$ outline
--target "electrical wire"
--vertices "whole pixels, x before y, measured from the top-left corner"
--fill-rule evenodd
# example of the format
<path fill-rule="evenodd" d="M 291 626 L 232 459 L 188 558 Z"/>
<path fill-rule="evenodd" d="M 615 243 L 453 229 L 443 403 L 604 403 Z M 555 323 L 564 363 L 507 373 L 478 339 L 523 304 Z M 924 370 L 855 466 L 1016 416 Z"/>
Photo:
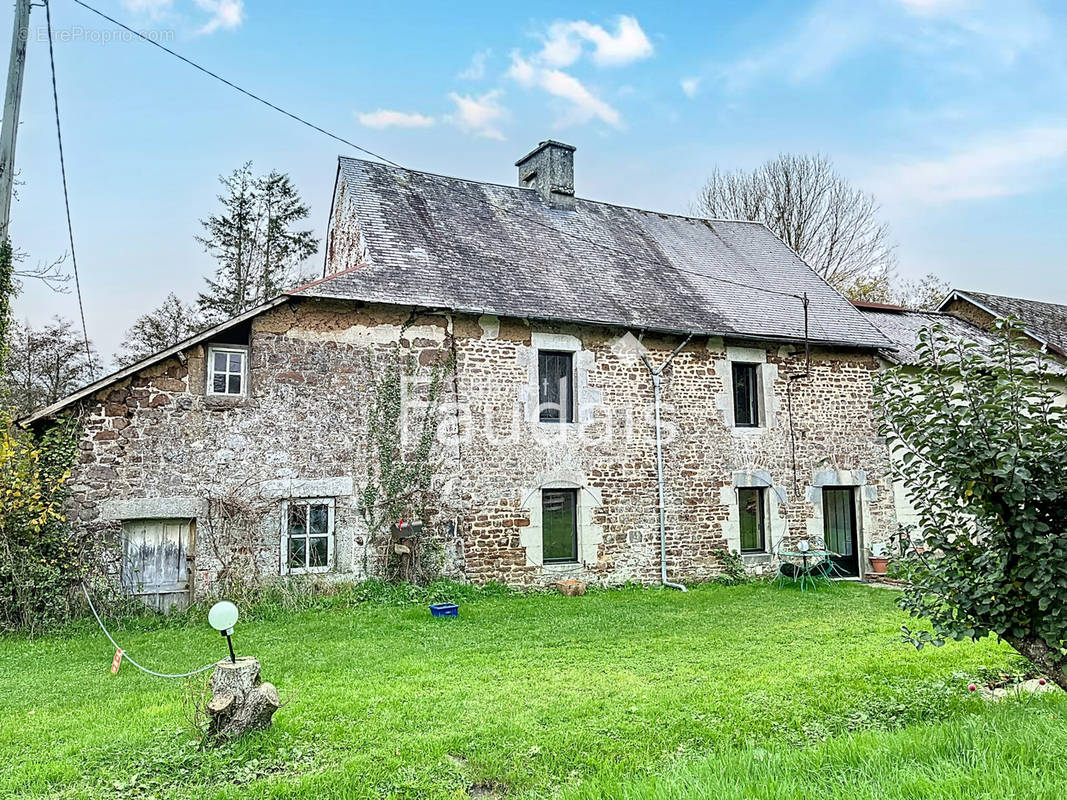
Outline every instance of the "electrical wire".
<path fill-rule="evenodd" d="M 121 647 L 111 635 L 105 626 L 92 601 L 86 586 L 82 582 L 82 588 L 90 609 L 100 628 L 117 651 L 121 652 L 123 657 L 135 667 L 148 674 L 158 677 L 172 679 L 190 677 L 203 672 L 216 666 L 214 662 L 189 672 L 173 674 L 161 673 L 142 666 L 131 657 L 125 649 Z"/>
<path fill-rule="evenodd" d="M 340 142 L 396 168 L 407 170 L 410 169 L 380 154 L 363 147 L 261 97 L 137 31 L 81 0 L 73 0 L 76 4 L 120 27 L 124 30 L 250 98 L 330 138 Z M 526 223 L 547 229 L 557 234 L 580 241 L 590 246 L 624 255 L 629 258 L 635 258 L 633 253 L 606 244 L 556 227 L 510 208 L 498 207 L 502 212 L 522 219 Z M 651 260 L 656 264 L 699 278 L 770 294 L 801 300 L 800 294 L 761 287 L 722 277 L 709 275 L 680 267 L 660 261 Z M 479 207 L 484 207 L 483 203 L 479 202 Z"/>
<path fill-rule="evenodd" d="M 219 81 L 254 100 L 320 133 L 391 165 L 402 168 L 400 164 L 396 163 L 381 155 L 362 147 L 299 116 L 234 83 L 150 38 L 97 9 L 80 0 L 74 0 L 75 3 L 116 25 L 146 42 L 164 51 L 201 72 Z"/>
<path fill-rule="evenodd" d="M 68 189 L 61 127 L 52 30 L 49 1 L 44 2 L 46 17 L 46 30 L 47 34 L 58 147 L 60 168 L 68 233 L 78 306 L 90 379 L 95 378 L 95 369 L 87 331 L 74 239 Z"/>

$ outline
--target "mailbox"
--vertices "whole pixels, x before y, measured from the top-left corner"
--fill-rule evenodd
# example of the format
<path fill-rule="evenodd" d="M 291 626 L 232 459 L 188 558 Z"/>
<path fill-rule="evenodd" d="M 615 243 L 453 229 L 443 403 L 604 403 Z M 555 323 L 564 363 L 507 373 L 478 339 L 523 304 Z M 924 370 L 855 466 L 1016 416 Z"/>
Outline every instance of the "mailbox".
<path fill-rule="evenodd" d="M 394 538 L 403 539 L 422 535 L 423 529 L 423 523 L 419 521 L 400 520 L 399 522 L 393 524 L 391 528 L 391 533 Z"/>

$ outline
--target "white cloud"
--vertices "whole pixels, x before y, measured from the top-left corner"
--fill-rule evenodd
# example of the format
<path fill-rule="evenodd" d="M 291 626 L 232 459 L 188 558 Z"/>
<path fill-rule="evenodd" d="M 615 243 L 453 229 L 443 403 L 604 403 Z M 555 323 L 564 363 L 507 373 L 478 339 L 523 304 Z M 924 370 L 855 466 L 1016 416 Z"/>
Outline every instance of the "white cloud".
<path fill-rule="evenodd" d="M 143 14 L 154 18 L 158 17 L 171 10 L 173 6 L 173 0 L 123 0 L 122 4 L 123 8 L 132 13 L 137 14 Z"/>
<path fill-rule="evenodd" d="M 617 110 L 594 94 L 577 78 L 558 69 L 547 68 L 524 58 L 517 52 L 512 52 L 512 66 L 507 75 L 525 88 L 539 88 L 550 95 L 567 101 L 567 111 L 557 124 L 584 123 L 597 119 L 616 127 L 621 125 L 621 116 Z"/>
<path fill-rule="evenodd" d="M 504 140 L 505 138 L 498 125 L 507 118 L 507 110 L 499 104 L 499 99 L 503 93 L 500 89 L 496 89 L 477 96 L 471 95 L 463 95 L 453 92 L 448 96 L 456 104 L 456 110 L 448 119 L 462 130 L 491 139 Z"/>
<path fill-rule="evenodd" d="M 360 124 L 368 128 L 382 129 L 394 127 L 405 128 L 424 128 L 433 126 L 435 122 L 434 118 L 418 113 L 384 109 L 380 109 L 370 112 L 362 112 L 357 115 Z"/>
<path fill-rule="evenodd" d="M 1022 194 L 1040 187 L 1052 179 L 1050 173 L 1056 169 L 1067 167 L 1067 124 L 1030 126 L 998 136 L 976 141 L 941 158 L 919 159 L 880 169 L 871 177 L 877 194 L 885 203 L 913 209 L 916 205 L 938 205 L 959 201 L 976 200 Z"/>
<path fill-rule="evenodd" d="M 695 97 L 699 90 L 701 81 L 700 77 L 689 77 L 681 79 L 680 84 L 683 92 L 690 98 Z"/>
<path fill-rule="evenodd" d="M 1049 39 L 1050 21 L 1035 0 L 1016 0 L 1010 4 L 997 0 L 899 0 L 857 3 L 852 0 L 818 0 L 803 18 L 786 36 L 724 67 L 721 72 L 727 87 L 742 91 L 758 80 L 768 79 L 799 83 L 819 78 L 852 58 L 878 47 L 898 49 L 921 58 L 929 57 L 937 67 L 973 72 L 991 65 L 1011 64 L 1019 54 Z"/>
<path fill-rule="evenodd" d="M 197 7 L 209 12 L 213 15 L 197 32 L 204 35 L 213 33 L 218 30 L 232 30 L 237 28 L 244 22 L 244 6 L 242 0 L 196 0 Z"/>
<path fill-rule="evenodd" d="M 969 0 L 898 0 L 899 3 L 907 10 L 913 13 L 926 16 L 939 14 L 948 11 L 955 11 L 964 9 L 970 4 Z"/>
<path fill-rule="evenodd" d="M 654 51 L 652 44 L 636 19 L 630 16 L 620 16 L 616 21 L 615 33 L 611 33 L 603 27 L 583 20 L 557 22 L 552 24 L 543 38 L 544 44 L 538 57 L 541 62 L 551 67 L 564 67 L 572 65 L 581 57 L 585 43 L 593 44 L 592 59 L 598 66 L 621 66 L 651 57 Z"/>
<path fill-rule="evenodd" d="M 491 54 L 491 50 L 486 50 L 476 52 L 472 57 L 467 67 L 457 75 L 457 78 L 463 80 L 480 80 L 485 76 L 487 61 Z"/>

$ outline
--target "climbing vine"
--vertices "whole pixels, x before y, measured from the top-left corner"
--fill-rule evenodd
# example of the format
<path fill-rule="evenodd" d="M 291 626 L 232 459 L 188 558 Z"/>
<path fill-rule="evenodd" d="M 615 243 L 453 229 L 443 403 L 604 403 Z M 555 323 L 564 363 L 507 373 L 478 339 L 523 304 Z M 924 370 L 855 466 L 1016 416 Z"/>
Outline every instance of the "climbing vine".
<path fill-rule="evenodd" d="M 378 544 L 391 525 L 401 520 L 418 521 L 428 525 L 432 514 L 438 504 L 437 483 L 441 459 L 436 444 L 445 378 L 454 367 L 454 356 L 435 354 L 430 365 L 423 366 L 418 355 L 405 345 L 404 335 L 411 320 L 402 328 L 400 340 L 386 353 L 372 358 L 371 400 L 368 415 L 365 478 L 359 492 L 359 512 L 366 527 L 368 547 Z M 401 554 L 407 567 L 401 569 L 387 559 L 386 576 L 408 580 L 417 580 L 425 575 L 433 548 L 414 536 L 391 550 L 392 555 Z"/>
<path fill-rule="evenodd" d="M 67 526 L 63 511 L 69 492 L 67 484 L 74 461 L 80 422 L 72 416 L 62 417 L 40 434 L 20 428 L 15 422 L 6 397 L 0 398 L 0 628 L 38 631 L 67 618 L 72 612 L 71 590 L 84 574 L 88 560 L 83 557 L 84 541 Z M 14 251 L 6 236 L 0 243 L 0 386 L 7 386 L 6 365 L 9 348 L 10 305 L 14 290 Z"/>
<path fill-rule="evenodd" d="M 68 494 L 67 484 L 74 458 L 78 426 L 72 418 L 63 419 L 39 436 L 16 427 L 7 410 L 0 410 L 0 628 L 38 631 L 68 617 L 72 611 L 70 591 L 82 577 L 86 567 L 86 559 L 82 558 L 84 541 L 67 525 L 63 510 Z"/>

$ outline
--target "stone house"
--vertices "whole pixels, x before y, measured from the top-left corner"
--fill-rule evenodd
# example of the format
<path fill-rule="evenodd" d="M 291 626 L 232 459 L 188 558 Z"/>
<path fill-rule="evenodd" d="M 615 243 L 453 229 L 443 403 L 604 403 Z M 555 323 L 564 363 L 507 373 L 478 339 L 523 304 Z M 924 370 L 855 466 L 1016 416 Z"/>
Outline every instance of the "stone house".
<path fill-rule="evenodd" d="M 700 581 L 721 573 L 725 553 L 736 551 L 751 571 L 772 570 L 781 545 L 810 534 L 832 542 L 844 570 L 862 576 L 867 546 L 896 530 L 889 457 L 872 416 L 872 377 L 890 340 L 761 224 L 662 214 L 575 198 L 573 147 L 549 140 L 518 161 L 517 187 L 437 176 L 349 158 L 339 159 L 322 278 L 94 383 L 26 421 L 41 426 L 60 413 L 77 413 L 85 422 L 73 483 L 72 520 L 98 538 L 110 569 L 128 590 L 162 606 L 211 589 L 239 553 L 265 575 L 322 574 L 325 579 L 356 579 L 383 571 L 396 557 L 398 541 L 367 530 L 366 487 L 375 480 L 369 418 L 382 363 L 402 352 L 405 364 L 445 365 L 435 443 L 434 498 L 420 542 L 443 575 L 533 587 L 571 576 L 596 583 Z"/>
<path fill-rule="evenodd" d="M 1067 306 L 982 293 L 952 290 L 936 311 L 916 311 L 893 305 L 854 301 L 854 305 L 893 343 L 893 347 L 880 352 L 878 358 L 883 367 L 900 366 L 906 369 L 916 368 L 921 360 L 917 349 L 920 332 L 937 325 L 947 339 L 972 344 L 982 353 L 988 353 L 997 340 L 993 327 L 996 320 L 1011 316 L 1018 318 L 1030 343 L 1049 356 L 1051 373 L 1058 375 L 1056 386 L 1067 404 Z M 895 456 L 892 460 L 895 508 L 898 524 L 907 527 L 916 527 L 919 521 L 915 508 L 909 499 L 903 483 L 903 464 Z"/>
<path fill-rule="evenodd" d="M 940 305 L 938 310 L 968 321 L 980 328 L 990 330 L 997 320 L 1012 317 L 1017 318 L 1035 347 L 1041 349 L 1055 359 L 1062 360 L 1067 359 L 1067 306 L 1058 304 L 984 293 L 953 289 Z"/>

